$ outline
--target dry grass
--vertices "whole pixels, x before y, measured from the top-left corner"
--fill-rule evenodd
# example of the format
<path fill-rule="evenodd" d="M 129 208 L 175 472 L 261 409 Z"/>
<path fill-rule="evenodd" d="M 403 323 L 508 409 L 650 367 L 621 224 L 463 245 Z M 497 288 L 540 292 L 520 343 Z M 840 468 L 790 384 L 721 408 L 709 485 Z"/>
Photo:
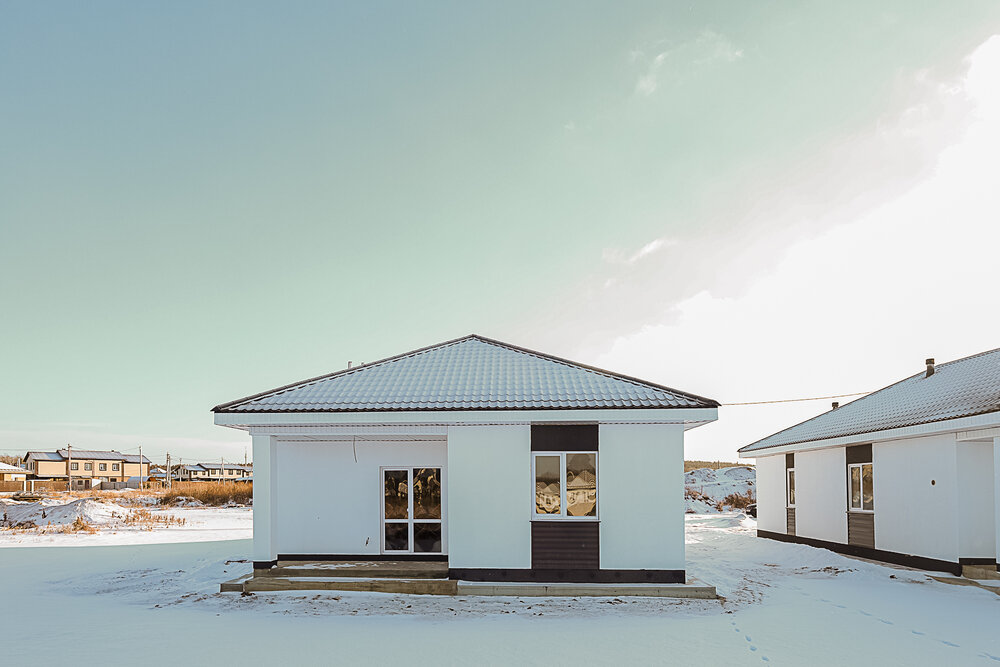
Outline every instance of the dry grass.
<path fill-rule="evenodd" d="M 695 469 L 706 468 L 717 470 L 722 468 L 743 466 L 753 468 L 753 464 L 744 462 L 704 461 L 700 461 L 696 460 L 688 461 L 684 461 L 684 469 L 685 473 Z"/>
<path fill-rule="evenodd" d="M 146 509 L 135 509 L 126 514 L 121 521 L 121 525 L 137 527 L 144 530 L 152 530 L 159 527 L 181 526 L 186 524 L 186 519 L 177 517 L 167 514 L 154 513 Z"/>
<path fill-rule="evenodd" d="M 220 506 L 231 503 L 244 505 L 252 503 L 252 483 L 218 482 L 179 482 L 174 484 L 173 488 L 159 493 L 160 504 L 169 505 L 176 503 L 180 498 L 192 498 L 206 505 Z"/>
<path fill-rule="evenodd" d="M 51 532 L 66 533 L 76 533 L 83 532 L 93 534 L 99 532 L 98 528 L 89 523 L 81 517 L 77 517 L 72 523 L 61 526 L 59 529 Z"/>
<path fill-rule="evenodd" d="M 730 494 L 723 500 L 721 504 L 735 509 L 745 509 L 750 505 L 756 502 L 752 489 L 748 489 L 745 494 Z"/>

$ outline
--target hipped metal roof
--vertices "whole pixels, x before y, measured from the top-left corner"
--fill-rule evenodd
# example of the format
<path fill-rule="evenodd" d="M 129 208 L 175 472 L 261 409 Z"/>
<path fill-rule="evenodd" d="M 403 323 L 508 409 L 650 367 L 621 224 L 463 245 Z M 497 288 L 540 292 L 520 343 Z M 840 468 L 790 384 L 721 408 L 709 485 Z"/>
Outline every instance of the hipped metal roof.
<path fill-rule="evenodd" d="M 315 412 L 343 412 L 483 410 L 596 409 L 607 408 L 710 408 L 719 406 L 716 401 L 648 382 L 475 335 L 465 337 L 293 384 L 215 407 L 212 411 L 220 413 Z"/>
<path fill-rule="evenodd" d="M 937 365 L 933 374 L 927 378 L 925 371 L 741 448 L 739 453 L 750 453 L 776 447 L 881 431 L 1000 411 L 1000 348 L 961 359 Z"/>

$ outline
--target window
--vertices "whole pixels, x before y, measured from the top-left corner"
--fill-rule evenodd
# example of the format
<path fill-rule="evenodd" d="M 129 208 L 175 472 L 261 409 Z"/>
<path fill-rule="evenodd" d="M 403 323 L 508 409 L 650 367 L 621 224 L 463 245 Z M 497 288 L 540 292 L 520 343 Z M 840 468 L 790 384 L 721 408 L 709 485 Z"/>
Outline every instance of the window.
<path fill-rule="evenodd" d="M 535 492 L 533 519 L 596 519 L 598 515 L 597 500 L 597 452 L 538 452 L 533 455 L 533 476 Z"/>
<path fill-rule="evenodd" d="M 93 463 L 85 463 L 84 465 L 84 469 L 87 470 L 92 471 L 93 469 Z"/>
<path fill-rule="evenodd" d="M 850 506 L 850 511 L 873 511 L 873 463 L 849 464 Z"/>
<path fill-rule="evenodd" d="M 106 463 L 103 463 L 99 464 L 99 471 L 107 471 L 107 465 Z"/>
<path fill-rule="evenodd" d="M 235 473 L 235 471 L 230 469 L 231 470 L 227 470 L 227 474 L 230 475 L 234 475 Z"/>
<path fill-rule="evenodd" d="M 70 469 L 76 471 L 74 470 L 79 470 L 79 463 L 74 462 L 70 464 Z"/>
<path fill-rule="evenodd" d="M 786 487 L 787 491 L 787 495 L 786 502 L 788 507 L 795 508 L 795 468 L 786 469 L 787 483 Z"/>
<path fill-rule="evenodd" d="M 120 464 L 116 463 L 113 463 L 112 466 L 112 471 L 119 471 Z"/>

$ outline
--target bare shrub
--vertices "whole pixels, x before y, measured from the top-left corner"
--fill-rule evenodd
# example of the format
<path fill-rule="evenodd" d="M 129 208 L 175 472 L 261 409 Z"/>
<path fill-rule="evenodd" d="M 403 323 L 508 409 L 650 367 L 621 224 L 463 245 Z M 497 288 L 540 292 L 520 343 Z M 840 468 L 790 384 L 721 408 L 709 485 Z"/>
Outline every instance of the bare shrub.
<path fill-rule="evenodd" d="M 154 513 L 146 509 L 135 509 L 127 513 L 121 520 L 121 524 L 127 526 L 132 526 L 147 530 L 152 530 L 158 527 L 183 526 L 186 522 L 186 519 L 177 517 L 167 514 Z"/>
<path fill-rule="evenodd" d="M 736 509 L 745 509 L 756 502 L 753 493 L 752 489 L 748 489 L 745 494 L 734 493 L 725 497 L 721 504 Z"/>

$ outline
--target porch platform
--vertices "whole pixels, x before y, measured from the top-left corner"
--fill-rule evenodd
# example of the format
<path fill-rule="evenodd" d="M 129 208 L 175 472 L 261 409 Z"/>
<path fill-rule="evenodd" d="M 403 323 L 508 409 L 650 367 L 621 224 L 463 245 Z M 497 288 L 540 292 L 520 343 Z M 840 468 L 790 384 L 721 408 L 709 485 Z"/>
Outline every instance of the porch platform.
<path fill-rule="evenodd" d="M 564 583 L 505 582 L 473 582 L 448 579 L 448 564 L 444 562 L 400 561 L 279 561 L 276 567 L 255 572 L 220 584 L 220 591 L 249 593 L 293 590 L 330 591 L 358 591 L 426 595 L 508 596 L 516 597 L 537 596 L 648 596 L 699 599 L 716 599 L 716 588 L 693 578 L 682 584 Z"/>

